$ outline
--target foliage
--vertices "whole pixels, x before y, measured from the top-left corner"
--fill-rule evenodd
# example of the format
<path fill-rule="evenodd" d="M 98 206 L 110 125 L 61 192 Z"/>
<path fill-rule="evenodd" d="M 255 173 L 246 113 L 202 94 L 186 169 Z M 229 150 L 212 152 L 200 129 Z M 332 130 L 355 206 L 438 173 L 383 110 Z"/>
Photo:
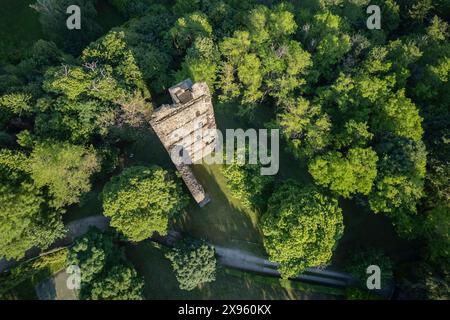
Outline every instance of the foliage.
<path fill-rule="evenodd" d="M 243 105 L 260 102 L 267 94 L 281 101 L 288 97 L 295 90 L 305 83 L 304 76 L 311 65 L 310 55 L 306 52 L 298 42 L 289 38 L 297 29 L 294 17 L 288 6 L 281 4 L 271 10 L 264 6 L 256 6 L 249 14 L 245 29 L 235 31 L 232 37 L 225 37 L 219 45 L 222 56 L 222 62 L 219 80 L 219 85 L 222 91 L 221 99 L 229 100 L 241 97 Z"/>
<path fill-rule="evenodd" d="M 36 0 L 36 3 L 30 6 L 40 14 L 40 21 L 44 34 L 51 40 L 62 46 L 67 50 L 73 53 L 79 53 L 80 50 L 91 41 L 100 35 L 101 29 L 95 18 L 97 14 L 94 2 L 89 0 Z M 79 5 L 82 16 L 82 25 L 80 30 L 68 30 L 66 24 L 68 16 L 66 12 L 69 5 Z"/>
<path fill-rule="evenodd" d="M 425 212 L 426 216 L 422 226 L 422 236 L 428 241 L 426 255 L 431 262 L 437 265 L 446 264 L 450 256 L 450 221 L 448 218 L 450 214 L 450 206 L 448 205 L 438 203 L 431 209 Z"/>
<path fill-rule="evenodd" d="M 28 279 L 35 277 L 40 273 L 49 270 L 54 273 L 63 269 L 66 264 L 66 261 L 68 252 L 67 248 L 63 248 L 39 256 L 35 258 L 22 262 L 16 266 L 1 274 L 0 275 L 0 294 L 4 294 L 13 289 Z"/>
<path fill-rule="evenodd" d="M 169 227 L 169 222 L 187 203 L 187 199 L 182 190 L 179 182 L 171 178 L 167 171 L 158 167 L 149 168 L 140 166 L 136 166 L 127 168 L 119 175 L 112 178 L 105 186 L 102 194 L 103 202 L 104 214 L 111 218 L 111 225 L 126 236 L 130 241 L 140 241 L 152 236 L 153 232 L 157 232 L 161 235 L 166 235 Z"/>
<path fill-rule="evenodd" d="M 347 199 L 352 194 L 358 192 L 366 195 L 370 193 L 375 178 L 377 174 L 376 166 L 378 159 L 377 154 L 370 148 L 351 148 L 345 157 L 339 152 L 331 152 L 322 156 L 318 156 L 309 163 L 309 171 L 318 185 L 327 186 L 333 191 Z"/>
<path fill-rule="evenodd" d="M 370 208 L 376 213 L 383 212 L 392 216 L 393 222 L 400 233 L 406 236 L 412 236 L 418 231 L 415 231 L 415 222 L 413 218 L 417 211 L 417 202 L 423 195 L 423 179 L 425 174 L 426 156 L 426 151 L 422 141 L 416 142 L 403 138 L 392 138 L 385 141 L 377 146 L 377 150 L 380 160 L 378 163 L 378 175 L 374 187 L 369 195 L 369 200 Z"/>
<path fill-rule="evenodd" d="M 345 291 L 345 296 L 347 300 L 379 300 L 382 298 L 381 297 L 367 290 L 360 289 L 358 288 L 347 288 Z"/>
<path fill-rule="evenodd" d="M 177 247 L 167 253 L 166 258 L 170 260 L 179 284 L 180 289 L 190 291 L 196 288 L 201 284 L 215 281 L 216 267 L 216 261 L 214 248 L 205 243 L 197 241 L 190 241 L 184 240 L 183 243 L 177 245 Z"/>
<path fill-rule="evenodd" d="M 37 187 L 48 187 L 49 193 L 52 197 L 50 204 L 56 208 L 60 208 L 78 202 L 81 195 L 89 191 L 91 187 L 90 182 L 90 176 L 95 172 L 99 170 L 99 164 L 95 152 L 92 148 L 88 149 L 81 146 L 72 145 L 68 143 L 62 143 L 47 141 L 36 145 L 30 157 L 30 168 L 32 177 Z"/>
<path fill-rule="evenodd" d="M 142 73 L 138 66 L 132 50 L 128 45 L 127 40 L 127 35 L 125 31 L 120 30 L 108 32 L 104 37 L 93 43 L 83 51 L 81 58 L 85 65 L 90 67 L 85 67 L 84 72 L 90 74 L 90 77 L 99 77 L 98 81 L 97 90 L 91 91 L 92 96 L 103 97 L 112 102 L 116 96 L 112 90 L 110 95 L 108 91 L 101 95 L 103 83 L 106 90 L 116 83 L 125 94 L 139 90 L 144 98 L 149 98 L 148 90 L 143 80 Z M 94 66 L 99 63 L 98 67 Z M 98 91 L 101 93 L 94 92 Z"/>
<path fill-rule="evenodd" d="M 423 132 L 421 124 L 422 120 L 418 113 L 418 111 L 414 104 L 407 98 L 406 98 L 403 89 L 395 94 L 395 97 L 392 97 L 382 105 L 380 113 L 373 119 L 374 123 L 373 127 L 375 133 L 390 132 L 398 136 L 412 139 L 417 141 L 421 139 Z"/>
<path fill-rule="evenodd" d="M 135 270 L 127 261 L 123 252 L 119 244 L 119 239 L 115 233 L 102 233 L 97 228 L 92 228 L 84 235 L 76 239 L 73 245 L 69 249 L 67 260 L 67 265 L 76 265 L 80 268 L 81 276 L 81 289 L 79 294 L 80 299 L 87 300 L 138 300 L 142 299 L 143 280 L 137 274 Z"/>
<path fill-rule="evenodd" d="M 432 276 L 423 276 L 423 297 L 443 297 L 445 273 L 435 270 L 448 261 L 449 145 L 450 58 L 448 1 L 417 0 L 413 1 L 374 0 L 369 3 L 379 5 L 382 12 L 382 29 L 369 31 L 366 26 L 368 0 L 299 1 L 181 0 L 172 1 L 114 0 L 108 1 L 130 21 L 102 35 L 97 21 L 95 0 L 36 0 L 35 4 L 47 41 L 39 40 L 27 50 L 16 56 L 17 49 L 7 51 L 8 62 L 0 67 L 0 147 L 0 218 L 0 256 L 19 259 L 30 247 L 44 248 L 63 234 L 62 214 L 68 206 L 76 204 L 90 188 L 91 179 L 99 184 L 110 177 L 116 167 L 127 167 L 126 145 L 147 130 L 153 106 L 151 101 L 165 102 L 167 88 L 186 78 L 207 83 L 214 98 L 236 107 L 238 117 L 255 127 L 261 119 L 280 130 L 289 151 L 309 168 L 315 184 L 336 194 L 366 204 L 371 211 L 388 215 L 400 235 L 423 242 L 422 256 L 430 265 Z M 108 186 L 114 191 L 104 201 L 117 228 L 135 240 L 147 237 L 156 230 L 165 233 L 172 216 L 184 206 L 184 199 L 177 183 L 157 170 L 147 168 L 151 173 L 121 179 L 116 176 Z M 272 179 L 257 174 L 258 167 L 233 164 L 223 170 L 233 195 L 264 212 L 272 187 Z M 312 249 L 310 260 L 308 244 L 300 241 L 299 248 L 306 248 L 304 254 L 289 247 L 289 241 L 270 246 L 275 237 L 265 236 L 271 256 L 282 256 L 275 248 L 287 251 L 286 258 L 277 258 L 288 277 L 318 256 L 329 259 Z M 298 217 L 290 212 L 323 205 L 302 194 L 297 206 L 292 196 L 277 209 L 270 205 L 266 216 L 285 223 L 281 216 Z M 82 30 L 67 31 L 65 10 L 70 3 L 82 8 Z M 118 279 L 114 272 L 99 284 L 97 296 L 108 295 L 108 285 L 118 280 L 128 283 L 135 276 Z M 267 234 L 292 235 L 274 222 L 263 224 Z M 338 218 L 333 218 L 327 232 L 338 234 Z M 300 226 L 293 223 L 292 232 L 300 232 Z M 322 247 L 329 249 L 332 241 L 328 239 Z M 272 215 L 280 211 L 279 220 Z"/>
<path fill-rule="evenodd" d="M 328 145 L 330 138 L 331 123 L 328 115 L 322 111 L 320 105 L 312 105 L 309 101 L 301 97 L 294 100 L 290 100 L 283 103 L 283 111 L 277 114 L 277 124 L 281 129 L 284 137 L 288 142 L 289 148 L 298 159 L 306 156 L 311 156 L 323 150 Z"/>
<path fill-rule="evenodd" d="M 67 260 L 67 265 L 75 265 L 79 267 L 81 271 L 81 281 L 87 285 L 99 274 L 106 268 L 117 263 L 121 258 L 123 254 L 114 244 L 116 240 L 112 234 L 100 233 L 96 228 L 90 228 L 88 232 L 81 237 L 77 238 L 73 244 L 69 249 Z"/>
<path fill-rule="evenodd" d="M 173 76 L 173 57 L 174 48 L 171 40 L 167 35 L 167 30 L 173 26 L 175 19 L 164 6 L 154 5 L 149 8 L 148 14 L 140 18 L 130 20 L 126 28 L 120 28 L 125 36 L 126 45 L 130 48 L 134 61 L 142 74 L 147 86 L 153 94 L 165 94 L 167 89 L 172 86 L 174 81 Z"/>
<path fill-rule="evenodd" d="M 313 67 L 319 72 L 324 74 L 324 76 L 329 77 L 331 73 L 332 66 L 341 61 L 343 57 L 351 48 L 351 40 L 349 35 L 345 33 L 347 27 L 344 20 L 340 17 L 329 12 L 315 14 L 308 28 L 304 41 L 311 43 L 314 51 Z"/>
<path fill-rule="evenodd" d="M 60 51 L 54 43 L 42 40 L 38 40 L 34 44 L 27 52 L 24 59 L 19 63 L 15 65 L 6 65 L 0 72 L 0 91 L 2 95 L 6 94 L 11 96 L 6 101 L 8 105 L 2 107 L 12 107 L 23 116 L 28 116 L 30 111 L 33 111 L 30 98 L 37 97 L 42 94 L 41 85 L 42 77 L 48 67 L 60 64 L 66 59 L 65 55 Z M 9 104 L 14 101 L 14 105 Z M 3 114 L 0 119 L 4 116 Z"/>
<path fill-rule="evenodd" d="M 399 286 L 400 292 L 408 298 L 413 299 L 447 300 L 450 298 L 449 283 L 450 277 L 449 275 L 448 264 L 440 265 L 437 267 L 430 264 L 425 261 L 420 261 L 406 267 L 408 271 L 401 279 Z"/>
<path fill-rule="evenodd" d="M 372 265 L 379 266 L 381 271 L 381 289 L 386 288 L 391 286 L 394 277 L 393 270 L 394 265 L 391 259 L 382 250 L 375 248 L 357 248 L 346 260 L 345 270 L 355 277 L 359 282 L 360 288 L 366 288 L 366 281 L 368 276 L 367 272 L 367 268 Z"/>
<path fill-rule="evenodd" d="M 29 112 L 32 109 L 30 105 L 31 96 L 27 94 L 21 93 L 16 93 L 14 94 L 8 94 L 1 97 L 0 98 L 0 106 L 15 114 L 21 115 L 25 113 L 25 114 Z"/>
<path fill-rule="evenodd" d="M 47 248 L 54 241 L 64 235 L 64 228 L 60 214 L 60 212 L 46 207 L 45 203 L 45 199 L 42 193 L 32 182 L 29 175 L 28 160 L 22 153 L 15 153 L 8 150 L 0 150 L 0 157 L 0 245 L 0 256 L 9 259 L 18 259 L 22 258 L 27 250 L 36 247 L 43 249 Z"/>
<path fill-rule="evenodd" d="M 261 175 L 260 171 L 262 166 L 259 164 L 243 164 L 238 161 L 237 156 L 237 152 L 235 152 L 235 156 L 232 163 L 222 167 L 221 170 L 226 180 L 226 184 L 230 190 L 232 195 L 241 201 L 244 206 L 248 208 L 261 210 L 265 208 L 268 196 L 272 190 L 274 181 L 273 176 Z M 246 157 L 248 157 L 248 148 L 247 150 Z"/>
<path fill-rule="evenodd" d="M 203 13 L 197 12 L 188 15 L 184 17 L 179 18 L 172 29 L 170 29 L 170 34 L 173 39 L 175 47 L 180 50 L 184 50 L 188 48 L 193 42 L 197 37 L 207 37 L 211 36 L 212 32 L 212 28 L 208 21 L 207 17 Z"/>
<path fill-rule="evenodd" d="M 123 265 L 119 265 L 112 267 L 104 277 L 93 283 L 91 291 L 89 296 L 84 296 L 85 299 L 94 300 L 142 300 L 142 291 L 144 284 L 143 280 L 138 276 L 134 268 Z"/>
<path fill-rule="evenodd" d="M 109 0 L 110 3 L 122 14 L 127 18 L 139 16 L 145 14 L 146 10 L 148 10 L 152 2 L 151 0 Z"/>
<path fill-rule="evenodd" d="M 80 62 L 50 68 L 46 71 L 42 89 L 53 95 L 59 95 L 56 99 L 45 96 L 37 100 L 36 106 L 38 113 L 35 120 L 36 135 L 46 138 L 57 138 L 61 140 L 69 140 L 75 143 L 86 143 L 99 136 L 104 140 L 116 128 L 131 127 L 144 127 L 153 108 L 149 101 L 151 95 L 144 82 L 144 76 L 139 69 L 132 51 L 127 43 L 127 34 L 121 30 L 110 32 L 84 50 Z"/>
<path fill-rule="evenodd" d="M 296 276 L 308 267 L 314 267 L 328 263 L 331 258 L 333 250 L 343 233 L 344 228 L 342 214 L 336 199 L 331 198 L 320 193 L 312 187 L 302 187 L 292 181 L 287 181 L 277 188 L 269 200 L 267 212 L 261 218 L 262 229 L 264 236 L 264 244 L 270 260 L 280 264 L 279 269 L 283 278 L 291 278 Z"/>
<path fill-rule="evenodd" d="M 206 82 L 211 90 L 213 90 L 216 80 L 217 72 L 218 68 L 217 64 L 218 56 L 218 51 L 212 39 L 203 37 L 197 37 L 192 45 L 188 50 L 184 61 L 182 64 L 182 68 L 176 75 L 178 81 L 188 78 L 192 79 L 195 82 Z"/>

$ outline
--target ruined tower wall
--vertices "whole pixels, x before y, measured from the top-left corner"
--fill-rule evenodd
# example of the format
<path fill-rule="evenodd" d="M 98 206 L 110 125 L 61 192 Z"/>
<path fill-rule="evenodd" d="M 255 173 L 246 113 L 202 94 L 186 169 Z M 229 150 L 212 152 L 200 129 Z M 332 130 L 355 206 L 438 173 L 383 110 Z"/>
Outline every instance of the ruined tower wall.
<path fill-rule="evenodd" d="M 214 150 L 215 144 L 215 135 L 205 130 L 212 129 L 216 129 L 216 125 L 211 97 L 206 83 L 200 83 L 192 84 L 191 80 L 186 80 L 169 89 L 171 95 L 174 103 L 170 105 L 163 105 L 159 108 L 155 110 L 150 121 L 151 126 L 163 144 L 166 150 L 171 154 L 173 149 L 183 147 L 183 151 L 187 153 L 190 159 L 193 163 L 199 161 Z M 196 201 L 201 205 L 207 204 L 209 199 L 204 189 L 195 177 L 189 165 L 185 164 L 175 165 L 181 174 L 182 178 Z M 200 128 L 202 134 L 198 133 Z"/>

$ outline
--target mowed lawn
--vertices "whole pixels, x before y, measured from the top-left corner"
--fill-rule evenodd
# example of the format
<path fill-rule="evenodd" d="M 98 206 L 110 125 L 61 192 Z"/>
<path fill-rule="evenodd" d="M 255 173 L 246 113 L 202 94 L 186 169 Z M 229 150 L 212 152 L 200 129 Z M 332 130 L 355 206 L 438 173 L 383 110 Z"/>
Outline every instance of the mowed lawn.
<path fill-rule="evenodd" d="M 228 246 L 235 246 L 240 247 L 255 244 L 260 244 L 262 241 L 261 234 L 258 223 L 258 214 L 255 212 L 246 208 L 236 199 L 231 196 L 230 192 L 226 186 L 225 178 L 221 171 L 221 165 L 196 165 L 193 169 L 197 178 L 204 187 L 211 199 L 210 203 L 201 208 L 192 200 L 185 213 L 180 219 L 178 226 L 183 230 L 195 237 L 204 239 L 214 244 Z"/>
<path fill-rule="evenodd" d="M 145 282 L 144 295 L 146 299 L 178 299 L 182 300 L 197 299 L 255 299 L 259 300 L 266 299 L 332 299 L 338 296 L 322 293 L 312 293 L 305 289 L 300 290 L 286 285 L 282 286 L 279 280 L 275 278 L 252 276 L 246 273 L 234 270 L 230 270 L 219 266 L 217 273 L 215 282 L 203 284 L 202 286 L 191 291 L 180 290 L 178 284 L 170 263 L 164 256 L 164 249 L 159 248 L 151 242 L 145 241 L 134 245 L 130 243 L 126 250 L 127 257 L 133 264 L 140 275 L 144 277 Z"/>

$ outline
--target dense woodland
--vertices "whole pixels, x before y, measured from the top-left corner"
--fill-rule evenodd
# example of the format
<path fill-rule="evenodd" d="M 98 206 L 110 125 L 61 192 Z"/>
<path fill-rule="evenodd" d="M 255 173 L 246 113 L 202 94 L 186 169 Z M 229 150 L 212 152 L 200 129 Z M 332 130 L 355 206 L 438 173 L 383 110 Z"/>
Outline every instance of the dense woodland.
<path fill-rule="evenodd" d="M 63 219 L 67 209 L 79 202 L 95 183 L 102 182 L 104 186 L 102 194 L 103 211 L 119 235 L 89 233 L 70 249 L 69 258 L 91 268 L 86 281 L 92 284 L 80 294 L 85 299 L 141 298 L 142 280 L 122 255 L 113 252 L 121 241 L 139 242 L 156 232 L 164 236 L 171 227 L 171 222 L 187 205 L 190 196 L 175 172 L 152 164 L 145 166 L 127 166 L 123 152 L 124 145 L 139 138 L 141 132 L 150 130 L 148 121 L 153 109 L 166 99 L 168 87 L 184 79 L 207 82 L 217 105 L 232 109 L 236 116 L 252 126 L 260 125 L 261 113 L 265 115 L 264 127 L 280 129 L 285 148 L 301 163 L 305 163 L 313 183 L 302 184 L 293 180 L 259 176 L 259 166 L 233 164 L 222 169 L 232 194 L 260 213 L 259 223 L 264 237 L 264 246 L 270 260 L 279 263 L 282 277 L 290 278 L 313 266 L 327 265 L 345 230 L 340 203 L 342 199 L 354 201 L 376 214 L 388 216 L 400 237 L 418 242 L 420 259 L 412 262 L 402 281 L 402 288 L 411 298 L 449 298 L 450 212 L 450 107 L 450 0 L 321 0 L 291 1 L 187 0 L 165 1 L 137 0 L 109 0 L 127 22 L 108 31 L 102 29 L 96 20 L 95 0 L 39 0 L 32 6 L 38 13 L 45 39 L 37 41 L 20 56 L 0 55 L 0 257 L 20 260 L 30 248 L 38 247 L 44 251 L 66 233 Z M 200 282 L 214 281 L 214 250 L 201 243 L 181 245 L 168 255 L 182 287 L 190 291 Z M 67 31 L 65 8 L 71 4 L 80 5 L 83 15 L 82 30 Z M 368 30 L 366 8 L 370 3 L 381 7 L 381 30 Z M 354 267 L 368 257 L 360 254 L 355 256 Z M 123 291 L 111 292 L 118 282 Z"/>

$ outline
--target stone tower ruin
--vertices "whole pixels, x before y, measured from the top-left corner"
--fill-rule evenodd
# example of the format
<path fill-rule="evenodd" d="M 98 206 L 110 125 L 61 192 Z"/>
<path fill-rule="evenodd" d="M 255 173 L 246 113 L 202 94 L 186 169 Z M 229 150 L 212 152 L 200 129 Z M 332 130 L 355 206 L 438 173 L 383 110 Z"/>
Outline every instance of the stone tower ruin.
<path fill-rule="evenodd" d="M 199 135 L 198 132 L 208 132 L 209 129 L 216 129 L 216 125 L 211 97 L 206 83 L 197 83 L 193 84 L 191 80 L 187 79 L 169 89 L 173 103 L 169 105 L 163 105 L 155 110 L 150 121 L 150 124 L 164 146 L 171 156 L 175 153 L 178 154 L 181 150 L 184 155 L 189 158 L 188 165 L 185 161 L 181 164 L 172 158 L 186 185 L 193 197 L 200 206 L 207 204 L 210 200 L 202 185 L 197 180 L 192 171 L 189 163 L 195 163 L 200 161 L 204 157 L 212 152 L 215 147 L 215 135 Z"/>

